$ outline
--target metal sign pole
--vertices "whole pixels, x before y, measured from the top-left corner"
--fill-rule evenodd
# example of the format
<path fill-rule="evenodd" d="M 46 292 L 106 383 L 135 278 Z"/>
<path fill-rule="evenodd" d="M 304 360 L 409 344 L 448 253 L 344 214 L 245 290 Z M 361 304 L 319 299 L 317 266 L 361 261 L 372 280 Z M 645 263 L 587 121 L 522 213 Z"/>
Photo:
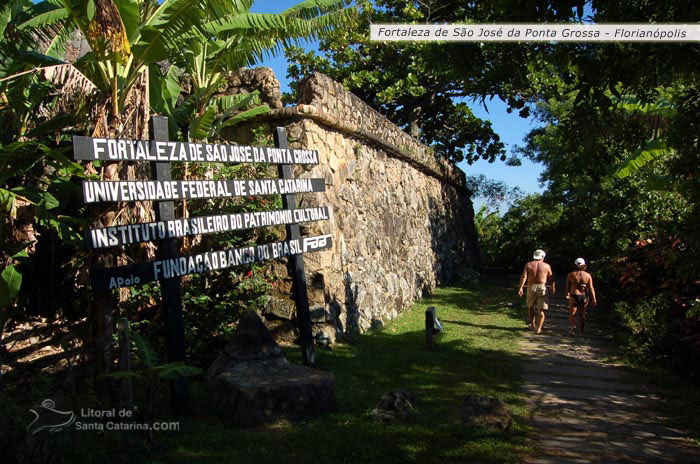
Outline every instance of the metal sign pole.
<path fill-rule="evenodd" d="M 163 307 L 166 316 L 167 338 L 167 362 L 185 361 L 185 341 L 180 277 L 160 280 Z M 187 379 L 183 376 L 171 383 L 171 404 L 175 413 L 180 414 L 189 412 L 190 402 Z M 167 117 L 157 116 L 151 116 L 151 136 L 154 141 L 169 141 L 168 122 Z M 176 239 L 169 238 L 161 241 L 158 247 L 158 259 L 178 258 L 178 244 Z M 173 201 L 158 201 L 156 210 L 157 220 L 164 221 L 175 219 Z M 155 162 L 154 167 L 154 178 L 159 181 L 171 181 L 171 164 L 167 162 Z"/>
<path fill-rule="evenodd" d="M 298 254 L 289 257 L 288 263 L 293 282 L 293 296 L 297 311 L 297 320 L 301 343 L 303 361 L 306 366 L 315 366 L 315 355 L 312 334 L 311 319 L 309 306 L 303 254 Z M 277 127 L 274 132 L 275 147 L 288 149 L 288 142 L 285 127 Z M 301 238 L 299 224 L 287 224 L 286 229 L 287 240 L 297 240 Z M 278 171 L 281 179 L 292 179 L 292 168 L 290 164 L 279 164 Z M 296 208 L 295 194 L 284 194 L 282 198 L 283 208 L 287 209 Z"/>

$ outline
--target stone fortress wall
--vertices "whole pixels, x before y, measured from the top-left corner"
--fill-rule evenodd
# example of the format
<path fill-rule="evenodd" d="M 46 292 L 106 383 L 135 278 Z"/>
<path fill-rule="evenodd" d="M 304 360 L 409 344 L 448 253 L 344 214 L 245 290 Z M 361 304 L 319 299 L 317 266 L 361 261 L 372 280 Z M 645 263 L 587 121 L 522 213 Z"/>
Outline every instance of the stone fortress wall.
<path fill-rule="evenodd" d="M 338 83 L 319 73 L 306 77 L 300 84 L 300 100 L 298 106 L 284 107 L 278 102 L 279 86 L 270 69 L 239 70 L 241 83 L 249 89 L 259 89 L 272 110 L 252 124 L 270 131 L 276 126 L 285 126 L 291 147 L 319 150 L 320 164 L 316 166 L 295 167 L 295 177 L 321 177 L 325 179 L 326 193 L 301 195 L 299 207 L 325 205 L 331 209 L 330 221 L 303 224 L 302 235 L 333 234 L 332 250 L 304 255 L 315 334 L 321 332 L 333 339 L 340 333 L 363 332 L 393 319 L 406 308 L 442 283 L 461 277 L 469 269 L 477 266 L 476 236 L 473 221 L 473 209 L 463 172 L 433 154 L 430 148 L 419 143 Z M 286 293 L 290 291 L 291 283 L 287 278 L 263 315 L 274 333 L 290 335 L 294 306 Z M 242 143 L 250 141 L 250 125 L 237 129 L 236 139 Z M 285 264 L 274 264 L 270 267 L 279 275 L 286 277 Z"/>

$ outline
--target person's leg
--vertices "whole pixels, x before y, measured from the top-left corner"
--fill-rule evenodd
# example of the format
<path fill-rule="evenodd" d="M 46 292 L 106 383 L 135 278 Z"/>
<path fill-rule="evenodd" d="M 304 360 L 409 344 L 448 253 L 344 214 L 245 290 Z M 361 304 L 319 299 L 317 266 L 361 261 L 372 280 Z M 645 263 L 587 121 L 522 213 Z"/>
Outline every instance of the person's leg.
<path fill-rule="evenodd" d="M 539 319 L 537 329 L 537 334 L 540 334 L 545 320 L 545 311 L 544 309 L 540 309 L 539 312 Z"/>
<path fill-rule="evenodd" d="M 535 308 L 537 300 L 536 301 L 536 296 L 531 290 L 529 285 L 527 289 L 526 300 L 526 304 L 528 308 L 528 314 L 530 325 L 530 329 L 534 331 L 535 329 Z"/>
<path fill-rule="evenodd" d="M 569 335 L 574 335 L 576 328 L 576 322 L 577 306 L 573 298 L 569 297 L 569 308 L 570 312 L 569 317 L 569 324 L 570 326 Z"/>
<path fill-rule="evenodd" d="M 585 303 L 581 304 L 579 310 L 579 334 L 583 335 L 584 331 L 585 322 L 586 314 L 586 309 L 588 302 L 586 299 Z"/>

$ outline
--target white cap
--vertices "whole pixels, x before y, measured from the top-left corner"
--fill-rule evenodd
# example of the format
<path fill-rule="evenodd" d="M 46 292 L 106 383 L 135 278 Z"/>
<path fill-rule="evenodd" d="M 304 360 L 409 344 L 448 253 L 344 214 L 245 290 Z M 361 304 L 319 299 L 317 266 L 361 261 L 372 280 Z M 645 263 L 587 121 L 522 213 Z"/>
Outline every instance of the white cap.
<path fill-rule="evenodd" d="M 545 258 L 546 254 L 543 250 L 539 249 L 533 253 L 533 259 L 536 260 L 542 260 Z"/>
<path fill-rule="evenodd" d="M 585 260 L 582 258 L 578 258 L 575 260 L 575 264 L 579 267 L 585 266 L 586 264 Z"/>

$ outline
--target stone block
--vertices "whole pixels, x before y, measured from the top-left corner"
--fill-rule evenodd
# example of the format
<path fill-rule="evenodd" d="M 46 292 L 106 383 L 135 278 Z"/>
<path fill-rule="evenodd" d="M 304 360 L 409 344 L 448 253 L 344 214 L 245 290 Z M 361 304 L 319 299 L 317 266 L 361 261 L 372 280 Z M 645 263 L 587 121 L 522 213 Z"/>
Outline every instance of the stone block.
<path fill-rule="evenodd" d="M 315 415 L 330 411 L 334 405 L 335 391 L 335 379 L 332 374 L 303 366 L 290 364 L 282 357 L 275 360 L 239 362 L 213 377 L 208 383 L 208 389 L 211 407 L 219 415 L 238 425 L 245 426 L 252 426 L 284 420 L 295 421 L 303 420 Z"/>
<path fill-rule="evenodd" d="M 207 371 L 206 380 L 207 397 L 212 411 L 238 425 L 251 426 L 283 420 L 296 421 L 305 419 L 316 414 L 327 412 L 333 407 L 335 395 L 335 379 L 332 374 L 303 366 L 290 364 L 283 356 L 281 350 L 257 314 L 251 311 L 242 318 L 226 348 Z"/>
<path fill-rule="evenodd" d="M 289 297 L 283 298 L 272 296 L 263 311 L 263 315 L 268 319 L 283 319 L 290 320 L 294 318 L 296 309 L 294 301 Z"/>
<path fill-rule="evenodd" d="M 464 398 L 461 410 L 462 423 L 467 425 L 484 427 L 490 430 L 495 430 L 504 431 L 510 428 L 512 421 L 512 412 L 504 402 L 496 398 L 486 397 L 474 395 L 468 395 Z"/>

